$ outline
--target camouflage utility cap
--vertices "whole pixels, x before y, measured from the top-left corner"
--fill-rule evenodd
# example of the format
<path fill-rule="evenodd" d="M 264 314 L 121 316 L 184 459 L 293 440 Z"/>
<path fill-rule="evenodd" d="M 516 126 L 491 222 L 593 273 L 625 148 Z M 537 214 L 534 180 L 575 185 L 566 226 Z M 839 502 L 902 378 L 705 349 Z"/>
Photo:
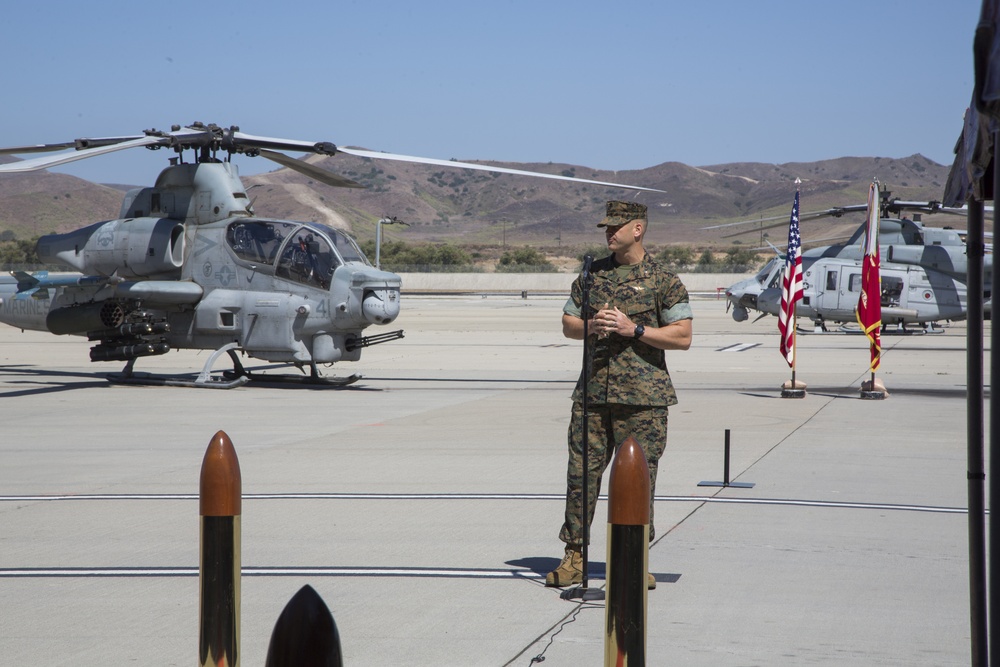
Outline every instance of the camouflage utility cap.
<path fill-rule="evenodd" d="M 618 201 L 608 201 L 606 205 L 606 217 L 596 226 L 601 227 L 605 227 L 609 226 L 614 227 L 623 225 L 633 220 L 640 219 L 647 220 L 647 207 L 642 204 L 632 202 Z"/>

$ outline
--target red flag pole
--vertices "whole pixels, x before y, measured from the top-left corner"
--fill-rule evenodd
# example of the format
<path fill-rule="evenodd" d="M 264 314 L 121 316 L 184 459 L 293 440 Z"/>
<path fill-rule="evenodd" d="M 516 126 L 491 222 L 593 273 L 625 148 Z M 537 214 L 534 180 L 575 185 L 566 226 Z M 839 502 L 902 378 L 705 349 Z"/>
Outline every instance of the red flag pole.
<path fill-rule="evenodd" d="M 862 383 L 861 399 L 883 399 L 888 395 L 883 386 L 877 384 L 876 371 L 880 364 L 881 348 L 881 325 L 880 253 L 878 235 L 881 216 L 881 208 L 879 204 L 879 182 L 874 178 L 869 190 L 864 252 L 862 263 L 862 285 L 856 312 L 857 320 L 870 343 L 870 380 L 866 383 Z"/>

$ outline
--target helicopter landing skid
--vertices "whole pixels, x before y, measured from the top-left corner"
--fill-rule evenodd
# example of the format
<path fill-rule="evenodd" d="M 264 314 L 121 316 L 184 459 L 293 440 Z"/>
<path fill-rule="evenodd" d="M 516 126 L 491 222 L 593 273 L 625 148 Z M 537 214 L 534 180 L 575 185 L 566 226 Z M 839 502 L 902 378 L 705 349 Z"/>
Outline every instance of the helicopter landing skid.
<path fill-rule="evenodd" d="M 796 333 L 803 335 L 840 335 L 861 333 L 860 329 L 852 329 L 842 326 L 835 329 L 829 329 L 817 326 L 817 327 L 810 329 L 802 327 L 796 327 Z"/>
<path fill-rule="evenodd" d="M 235 368 L 231 371 L 224 371 L 222 376 L 236 380 L 241 379 L 245 382 L 292 384 L 326 387 L 343 387 L 354 383 L 361 379 L 361 375 L 355 374 L 345 377 L 325 377 L 320 375 L 315 364 L 311 364 L 311 373 L 307 375 L 277 374 L 254 373 L 245 369 L 235 352 L 235 348 L 228 346 L 216 352 L 227 351 Z"/>
<path fill-rule="evenodd" d="M 129 360 L 121 373 L 109 373 L 105 379 L 114 384 L 140 385 L 147 386 L 171 386 L 196 388 L 229 389 L 243 385 L 250 381 L 249 377 L 237 375 L 229 377 L 224 374 L 225 379 L 212 378 L 211 369 L 222 352 L 229 352 L 232 356 L 232 350 L 237 347 L 237 343 L 231 343 L 212 353 L 196 379 L 191 380 L 176 376 L 159 376 L 147 373 L 135 374 L 133 370 L 136 359 Z"/>
<path fill-rule="evenodd" d="M 114 384 L 222 389 L 229 389 L 245 385 L 250 382 L 280 384 L 293 384 L 323 387 L 343 387 L 354 383 L 361 379 L 361 375 L 355 374 L 345 377 L 326 377 L 320 376 L 316 365 L 312 363 L 310 375 L 273 374 L 257 373 L 246 370 L 236 353 L 239 346 L 235 341 L 212 352 L 197 377 L 193 380 L 180 376 L 159 376 L 147 373 L 135 373 L 133 369 L 136 359 L 129 360 L 121 373 L 109 373 L 105 379 Z M 233 363 L 234 369 L 222 371 L 222 378 L 212 377 L 212 369 L 215 363 L 223 353 L 228 354 Z"/>

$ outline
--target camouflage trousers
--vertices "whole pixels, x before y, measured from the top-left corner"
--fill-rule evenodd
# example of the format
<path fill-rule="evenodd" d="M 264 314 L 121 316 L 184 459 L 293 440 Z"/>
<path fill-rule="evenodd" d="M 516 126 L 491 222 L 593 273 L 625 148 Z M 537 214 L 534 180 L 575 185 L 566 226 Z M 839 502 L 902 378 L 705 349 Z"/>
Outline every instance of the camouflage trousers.
<path fill-rule="evenodd" d="M 645 453 L 650 475 L 650 513 L 649 540 L 653 540 L 655 533 L 653 525 L 653 509 L 658 462 L 664 451 L 667 439 L 668 411 L 667 407 L 654 407 L 619 405 L 588 406 L 588 511 L 587 515 L 592 523 L 604 471 L 612 461 L 618 445 L 630 436 L 634 437 Z M 568 462 L 565 519 L 558 538 L 569 545 L 578 546 L 583 544 L 582 527 L 583 451 L 583 412 L 581 403 L 574 403 L 568 435 L 569 458 Z"/>

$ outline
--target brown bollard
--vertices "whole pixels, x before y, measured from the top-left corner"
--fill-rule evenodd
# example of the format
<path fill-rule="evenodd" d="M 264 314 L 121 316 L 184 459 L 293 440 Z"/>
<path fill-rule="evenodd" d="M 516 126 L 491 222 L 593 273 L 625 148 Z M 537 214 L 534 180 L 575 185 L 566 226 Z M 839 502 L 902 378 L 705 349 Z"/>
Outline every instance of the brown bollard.
<path fill-rule="evenodd" d="M 645 665 L 650 484 L 648 467 L 644 452 L 636 440 L 630 436 L 619 447 L 612 464 L 609 487 L 606 606 L 605 667 L 635 667 Z"/>
<path fill-rule="evenodd" d="M 292 598 L 281 613 L 273 631 L 268 649 L 265 667 L 342 667 L 343 663 L 339 635 L 334 619 L 328 608 L 316 591 L 310 585 L 305 585 Z"/>
<path fill-rule="evenodd" d="M 200 586 L 199 667 L 239 667 L 240 619 L 241 537 L 241 500 L 242 488 L 239 464 L 233 444 L 225 432 L 219 430 L 211 440 L 203 460 L 200 479 L 200 513 L 201 517 L 199 582 Z"/>

